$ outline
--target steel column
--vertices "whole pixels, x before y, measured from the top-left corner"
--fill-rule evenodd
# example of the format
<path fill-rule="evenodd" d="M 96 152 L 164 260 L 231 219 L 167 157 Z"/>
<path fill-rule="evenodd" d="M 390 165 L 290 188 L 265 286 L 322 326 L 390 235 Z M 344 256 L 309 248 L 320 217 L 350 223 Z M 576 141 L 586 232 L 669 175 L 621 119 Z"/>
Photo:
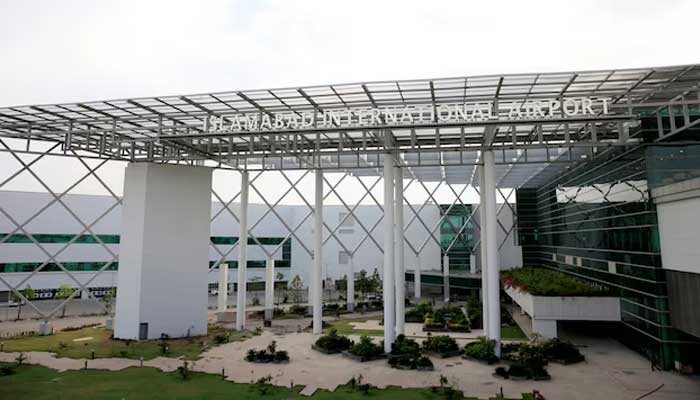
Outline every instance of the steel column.
<path fill-rule="evenodd" d="M 417 304 L 420 301 L 421 297 L 421 265 L 420 254 L 416 254 L 416 264 L 414 272 L 414 297 Z"/>
<path fill-rule="evenodd" d="M 449 303 L 451 298 L 450 293 L 449 269 L 449 256 L 444 254 L 443 259 L 443 296 L 444 302 Z"/>
<path fill-rule="evenodd" d="M 268 257 L 266 261 L 265 280 L 265 302 L 264 317 L 266 322 L 271 322 L 273 317 L 274 303 L 274 294 L 275 272 L 275 261 L 273 257 Z"/>
<path fill-rule="evenodd" d="M 321 299 L 322 291 L 322 258 L 323 236 L 323 170 L 318 168 L 315 172 L 315 187 L 314 216 L 314 238 L 313 269 L 311 277 L 311 286 L 310 290 L 312 298 L 313 326 L 313 334 L 322 334 L 322 303 Z"/>
<path fill-rule="evenodd" d="M 235 329 L 240 330 L 245 329 L 246 317 L 246 310 L 247 292 L 246 288 L 247 278 L 248 219 L 249 187 L 249 175 L 247 171 L 241 171 L 240 212 L 239 211 L 240 228 L 239 241 L 238 239 L 239 255 L 237 277 L 237 285 L 236 322 Z"/>
<path fill-rule="evenodd" d="M 219 263 L 219 272 L 218 295 L 218 303 L 217 312 L 225 312 L 227 308 L 228 294 L 228 263 Z"/>
<path fill-rule="evenodd" d="M 499 274 L 500 270 L 498 249 L 497 228 L 496 198 L 495 159 L 493 151 L 487 151 L 483 153 L 484 169 L 484 187 L 482 195 L 485 197 L 486 217 L 486 237 L 487 239 L 485 248 L 487 257 L 488 292 L 489 326 L 490 338 L 496 342 L 495 354 L 500 357 L 500 293 Z"/>
<path fill-rule="evenodd" d="M 395 280 L 395 298 L 396 316 L 395 320 L 396 326 L 396 335 L 404 334 L 405 291 L 404 240 L 403 188 L 403 170 L 400 166 L 395 169 L 395 229 L 395 264 L 394 268 Z"/>
<path fill-rule="evenodd" d="M 384 348 L 386 352 L 390 352 L 395 336 L 395 303 L 394 280 L 395 280 L 394 269 L 394 172 L 393 155 L 386 153 L 383 158 L 384 190 L 384 250 L 383 279 L 382 283 L 383 287 L 384 315 Z"/>
<path fill-rule="evenodd" d="M 347 311 L 352 312 L 354 311 L 355 284 L 354 267 L 354 256 L 350 254 L 349 266 L 349 270 L 347 276 L 347 282 L 346 286 L 347 294 L 346 292 L 347 299 L 346 303 L 347 307 Z"/>
<path fill-rule="evenodd" d="M 479 175 L 480 201 L 479 219 L 480 231 L 480 249 L 481 271 L 482 309 L 482 322 L 485 337 L 490 337 L 489 331 L 488 286 L 488 262 L 486 252 L 487 235 L 486 234 L 486 215 L 484 181 L 484 169 L 482 166 Z"/>

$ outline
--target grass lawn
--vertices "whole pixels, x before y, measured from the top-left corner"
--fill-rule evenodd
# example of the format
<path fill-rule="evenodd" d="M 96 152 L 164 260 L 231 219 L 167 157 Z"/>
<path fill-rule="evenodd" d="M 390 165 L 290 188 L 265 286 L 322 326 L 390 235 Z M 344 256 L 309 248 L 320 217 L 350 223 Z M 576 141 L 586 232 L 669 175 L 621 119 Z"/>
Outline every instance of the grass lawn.
<path fill-rule="evenodd" d="M 345 335 L 358 335 L 379 336 L 383 336 L 384 333 L 383 330 L 377 329 L 356 329 L 350 324 L 352 323 L 365 322 L 371 320 L 381 320 L 381 317 L 377 316 L 378 317 L 366 317 L 351 319 L 346 319 L 333 321 L 330 326 L 323 331 L 326 333 L 332 328 L 337 328 L 338 334 Z"/>
<path fill-rule="evenodd" d="M 332 328 L 337 329 L 339 335 L 357 335 L 380 336 L 384 334 L 383 330 L 369 329 L 355 329 L 350 323 L 364 322 L 371 320 L 381 320 L 381 317 L 365 317 L 361 318 L 338 320 L 331 322 L 331 326 L 323 330 L 325 334 Z M 513 340 L 524 340 L 528 338 L 517 325 L 513 326 L 503 326 L 501 329 L 501 335 L 502 339 Z"/>
<path fill-rule="evenodd" d="M 516 325 L 510 325 L 506 326 L 501 326 L 501 338 L 509 340 L 526 340 L 527 338 L 523 331 Z"/>
<path fill-rule="evenodd" d="M 255 332 L 247 332 L 229 331 L 217 326 L 209 326 L 209 331 L 207 336 L 178 339 L 169 339 L 164 341 L 168 347 L 167 353 L 163 354 L 160 340 L 142 341 L 128 341 L 111 339 L 112 331 L 99 327 L 87 327 L 76 330 L 58 332 L 54 334 L 45 336 L 34 336 L 8 339 L 4 339 L 4 351 L 11 352 L 46 351 L 56 353 L 59 357 L 78 358 L 90 358 L 94 349 L 96 358 L 120 357 L 125 358 L 150 360 L 159 356 L 176 357 L 183 356 L 187 359 L 197 359 L 202 351 L 214 346 L 216 336 L 228 335 L 229 341 L 240 341 L 254 336 Z"/>
<path fill-rule="evenodd" d="M 92 370 L 68 371 L 60 373 L 42 366 L 24 365 L 15 369 L 16 374 L 5 376 L 0 375 L 0 399 L 10 399 L 53 400 L 57 398 L 76 399 L 143 399 L 147 400 L 170 399 L 235 399 L 239 400 L 267 398 L 274 399 L 301 399 L 306 397 L 300 395 L 301 386 L 293 389 L 268 385 L 266 395 L 262 394 L 259 386 L 251 384 L 238 384 L 222 380 L 219 376 L 202 373 L 192 373 L 189 380 L 182 380 L 177 373 L 165 373 L 153 368 L 139 368 L 135 367 L 116 372 Z M 444 399 L 445 395 L 440 390 L 422 389 L 405 389 L 392 387 L 382 390 L 371 387 L 368 396 L 348 386 L 341 386 L 334 392 L 319 390 L 310 399 L 321 400 L 341 399 L 345 400 L 374 398 L 392 400 L 419 400 Z"/>

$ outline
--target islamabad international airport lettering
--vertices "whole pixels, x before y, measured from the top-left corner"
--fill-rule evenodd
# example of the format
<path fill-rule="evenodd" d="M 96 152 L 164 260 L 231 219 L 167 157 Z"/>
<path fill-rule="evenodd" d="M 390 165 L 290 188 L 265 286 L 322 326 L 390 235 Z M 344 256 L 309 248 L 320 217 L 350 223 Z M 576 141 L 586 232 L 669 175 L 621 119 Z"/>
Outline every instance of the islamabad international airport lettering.
<path fill-rule="evenodd" d="M 498 113 L 494 101 L 484 102 L 431 104 L 423 105 L 372 107 L 353 107 L 341 109 L 298 111 L 241 113 L 229 115 L 211 115 L 203 121 L 203 132 L 211 133 L 273 131 L 283 131 L 325 128 L 330 129 L 349 129 L 394 126 L 412 126 L 458 123 L 508 122 L 549 119 L 570 118 L 608 114 L 610 99 L 601 98 L 578 97 L 562 99 L 556 98 L 540 100 L 513 101 L 498 104 Z"/>

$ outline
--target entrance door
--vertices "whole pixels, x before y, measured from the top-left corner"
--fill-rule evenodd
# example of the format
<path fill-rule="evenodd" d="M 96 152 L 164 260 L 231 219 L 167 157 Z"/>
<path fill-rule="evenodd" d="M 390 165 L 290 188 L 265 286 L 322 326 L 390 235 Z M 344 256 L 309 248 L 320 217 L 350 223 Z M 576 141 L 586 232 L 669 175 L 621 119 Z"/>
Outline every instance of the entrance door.
<path fill-rule="evenodd" d="M 148 338 L 148 323 L 140 323 L 139 330 L 139 340 L 147 340 Z"/>

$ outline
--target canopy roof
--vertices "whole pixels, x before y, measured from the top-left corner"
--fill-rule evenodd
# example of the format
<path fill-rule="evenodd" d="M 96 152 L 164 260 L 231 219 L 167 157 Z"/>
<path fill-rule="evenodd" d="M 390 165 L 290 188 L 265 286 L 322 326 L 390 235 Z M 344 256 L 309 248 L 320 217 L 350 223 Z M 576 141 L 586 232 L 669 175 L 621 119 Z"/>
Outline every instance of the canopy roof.
<path fill-rule="evenodd" d="M 425 180 L 470 181 L 474 176 L 474 166 L 479 164 L 480 150 L 495 149 L 501 175 L 511 177 L 504 185 L 516 186 L 530 179 L 549 164 L 574 162 L 593 156 L 600 146 L 629 145 L 629 129 L 637 124 L 640 115 L 661 115 L 665 112 L 688 114 L 689 107 L 697 107 L 700 65 L 573 72 L 519 74 L 372 82 L 124 99 L 43 105 L 29 105 L 0 108 L 0 137 L 60 142 L 64 151 L 90 153 L 99 157 L 131 161 L 202 163 L 204 159 L 224 168 L 271 169 L 321 168 L 335 170 L 351 170 L 357 174 L 376 174 L 383 153 L 391 152 L 397 156 L 397 162 L 411 167 L 413 175 Z M 413 115 L 400 121 L 384 114 L 372 123 L 352 123 L 351 118 L 362 120 L 363 113 L 390 108 L 396 110 L 409 109 Z M 267 127 L 261 121 L 281 116 L 288 117 L 313 115 L 313 121 L 306 125 Z M 463 111 L 490 112 L 488 117 L 440 118 L 441 112 L 456 105 L 464 105 Z M 585 101 L 604 101 L 605 113 L 599 107 L 591 112 L 566 115 L 563 110 L 567 101 L 585 110 Z M 257 124 L 253 129 L 228 129 L 241 118 L 256 118 Z M 684 125 L 659 132 L 659 140 L 675 135 Z M 539 110 L 514 116 L 514 104 L 519 112 L 533 103 Z M 324 127 L 318 122 L 322 115 L 337 112 L 340 119 L 327 118 Z M 340 123 L 343 111 L 348 117 L 348 123 Z M 419 121 L 412 118 L 426 111 Z"/>

